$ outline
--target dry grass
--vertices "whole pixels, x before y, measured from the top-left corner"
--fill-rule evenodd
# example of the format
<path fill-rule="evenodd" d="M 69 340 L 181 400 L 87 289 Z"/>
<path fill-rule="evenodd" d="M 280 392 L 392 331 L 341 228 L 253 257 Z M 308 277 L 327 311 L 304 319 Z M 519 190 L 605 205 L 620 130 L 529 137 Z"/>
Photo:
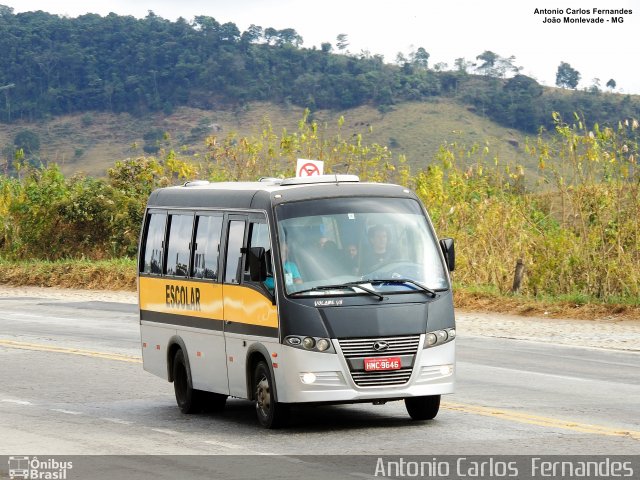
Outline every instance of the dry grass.
<path fill-rule="evenodd" d="M 470 291 L 463 289 L 455 289 L 454 294 L 454 301 L 456 308 L 473 311 L 482 311 L 525 316 L 530 317 L 567 318 L 587 320 L 615 319 L 620 320 L 640 320 L 640 306 L 636 305 L 593 303 L 580 303 L 573 301 L 558 299 L 536 299 L 520 296 L 501 295 L 493 293 Z"/>
<path fill-rule="evenodd" d="M 94 262 L 69 260 L 54 262 L 37 261 L 17 262 L 0 261 L 1 274 L 0 283 L 15 286 L 29 286 L 118 291 L 119 290 L 136 291 L 135 261 L 125 259 L 115 260 Z M 484 311 L 533 317 L 568 318 L 591 320 L 602 319 L 640 319 L 640 306 L 634 305 L 587 303 L 579 303 L 563 300 L 541 300 L 518 296 L 501 295 L 496 293 L 472 291 L 464 288 L 455 288 L 454 295 L 456 308 L 474 311 Z"/>
<path fill-rule="evenodd" d="M 8 262 L 2 261 L 0 265 L 2 272 L 0 276 L 0 283 L 16 286 L 28 286 L 108 290 L 121 290 L 136 291 L 136 281 L 135 262 L 130 260 L 113 260 L 92 262 L 82 261 L 65 260 L 56 262 L 40 261 Z"/>
<path fill-rule="evenodd" d="M 211 134 L 223 137 L 232 132 L 242 135 L 259 135 L 264 119 L 269 118 L 275 132 L 279 133 L 285 128 L 290 132 L 295 131 L 304 112 L 303 108 L 265 103 L 252 103 L 240 109 L 232 110 L 201 110 L 182 106 L 169 116 L 157 113 L 135 118 L 128 114 L 113 114 L 93 112 L 63 116 L 36 123 L 17 122 L 6 126 L 0 131 L 0 145 L 10 145 L 16 134 L 23 130 L 32 130 L 39 135 L 41 142 L 41 160 L 59 163 L 65 176 L 80 172 L 95 176 L 103 176 L 116 160 L 142 155 L 144 143 L 143 135 L 153 129 L 160 129 L 170 136 L 165 146 L 188 155 L 202 155 L 206 150 L 204 139 Z M 441 143 L 457 142 L 470 146 L 476 143 L 483 146 L 488 141 L 492 154 L 505 161 L 527 164 L 532 163 L 523 152 L 524 138 L 522 133 L 501 127 L 486 118 L 476 115 L 452 100 L 442 99 L 429 102 L 413 102 L 396 105 L 394 109 L 384 114 L 369 105 L 343 111 L 319 111 L 314 113 L 314 119 L 327 127 L 326 135 L 335 135 L 338 131 L 338 119 L 343 115 L 346 120 L 341 133 L 345 138 L 361 133 L 367 142 L 389 146 L 394 155 L 405 154 L 410 165 L 419 169 L 431 162 Z"/>

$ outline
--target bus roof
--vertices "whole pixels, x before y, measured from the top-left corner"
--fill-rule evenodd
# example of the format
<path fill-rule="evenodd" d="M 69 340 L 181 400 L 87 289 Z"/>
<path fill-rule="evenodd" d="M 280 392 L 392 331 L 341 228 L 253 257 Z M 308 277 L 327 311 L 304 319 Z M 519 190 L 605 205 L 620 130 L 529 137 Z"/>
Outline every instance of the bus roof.
<path fill-rule="evenodd" d="M 196 208 L 246 208 L 268 210 L 272 205 L 283 202 L 327 198 L 359 196 L 403 197 L 416 198 L 414 193 L 400 185 L 360 182 L 356 175 L 324 175 L 322 176 L 281 179 L 266 178 L 256 182 L 213 182 L 199 181 L 187 182 L 183 185 L 158 189 L 151 193 L 147 205 L 148 207 L 181 208 L 187 207 Z"/>

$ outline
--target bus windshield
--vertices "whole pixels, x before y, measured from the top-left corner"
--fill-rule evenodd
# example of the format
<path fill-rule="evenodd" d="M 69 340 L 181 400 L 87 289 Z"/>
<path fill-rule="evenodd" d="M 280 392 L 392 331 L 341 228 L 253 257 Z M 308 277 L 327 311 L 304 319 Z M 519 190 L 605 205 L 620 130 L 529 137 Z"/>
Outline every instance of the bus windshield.
<path fill-rule="evenodd" d="M 277 206 L 276 211 L 284 283 L 286 294 L 297 296 L 323 296 L 353 294 L 371 294 L 381 297 L 379 293 L 407 293 L 421 291 L 432 293 L 448 289 L 448 276 L 441 258 L 437 241 L 418 202 L 412 199 L 401 198 L 363 197 L 359 198 L 339 198 L 294 202 Z"/>

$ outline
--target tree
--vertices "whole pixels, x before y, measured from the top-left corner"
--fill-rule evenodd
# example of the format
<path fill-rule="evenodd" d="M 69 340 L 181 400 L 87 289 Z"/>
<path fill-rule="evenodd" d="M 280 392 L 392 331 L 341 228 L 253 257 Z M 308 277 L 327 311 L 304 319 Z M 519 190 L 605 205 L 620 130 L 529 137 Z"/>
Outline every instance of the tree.
<path fill-rule="evenodd" d="M 297 33 L 295 29 L 289 28 L 284 28 L 286 29 L 279 30 L 278 33 L 280 40 L 277 44 L 280 45 L 292 45 L 298 48 L 303 42 L 303 38 Z"/>
<path fill-rule="evenodd" d="M 256 26 L 255 24 L 251 24 L 247 30 L 241 34 L 241 39 L 248 43 L 255 43 L 259 42 L 262 38 L 264 33 L 261 26 Z"/>
<path fill-rule="evenodd" d="M 464 58 L 462 57 L 455 59 L 454 64 L 456 68 L 457 71 L 464 74 L 468 73 L 468 69 L 476 65 L 468 61 Z"/>
<path fill-rule="evenodd" d="M 419 69 L 426 70 L 428 67 L 428 63 L 430 55 L 423 47 L 419 47 L 416 51 L 411 53 L 410 55 L 413 66 Z"/>
<path fill-rule="evenodd" d="M 557 69 L 556 78 L 556 84 L 558 87 L 575 89 L 579 82 L 581 77 L 580 73 L 576 70 L 572 68 L 570 64 L 565 62 L 561 62 Z"/>
<path fill-rule="evenodd" d="M 606 87 L 610 88 L 613 91 L 616 87 L 616 82 L 614 79 L 610 79 L 606 84 Z"/>
<path fill-rule="evenodd" d="M 490 51 L 486 51 L 476 57 L 477 60 L 481 60 L 483 63 L 479 66 L 477 68 L 478 71 L 487 75 L 492 76 L 495 72 L 495 64 L 499 57 L 496 53 Z"/>
<path fill-rule="evenodd" d="M 347 34 L 342 33 L 336 36 L 336 47 L 341 51 L 345 50 L 349 45 L 348 36 Z"/>
<path fill-rule="evenodd" d="M 495 70 L 498 75 L 499 76 L 504 78 L 507 72 L 511 73 L 518 74 L 522 68 L 515 65 L 515 56 L 511 55 L 513 56 L 507 57 L 497 57 Z"/>

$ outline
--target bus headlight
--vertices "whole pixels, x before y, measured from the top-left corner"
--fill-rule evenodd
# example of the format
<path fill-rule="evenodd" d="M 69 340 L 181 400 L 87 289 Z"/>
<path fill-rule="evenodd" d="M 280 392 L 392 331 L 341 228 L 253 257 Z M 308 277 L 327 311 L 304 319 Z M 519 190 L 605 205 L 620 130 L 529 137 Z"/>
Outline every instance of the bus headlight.
<path fill-rule="evenodd" d="M 441 345 L 449 342 L 456 338 L 456 332 L 455 328 L 450 328 L 448 329 L 439 330 L 431 332 L 427 332 L 424 343 L 423 348 L 427 348 Z"/>
<path fill-rule="evenodd" d="M 302 345 L 305 349 L 310 350 L 314 348 L 316 344 L 315 340 L 311 337 L 305 337 L 302 341 Z"/>
<path fill-rule="evenodd" d="M 309 351 L 328 353 L 335 353 L 335 350 L 329 338 L 305 336 L 291 335 L 284 338 L 284 345 Z"/>

